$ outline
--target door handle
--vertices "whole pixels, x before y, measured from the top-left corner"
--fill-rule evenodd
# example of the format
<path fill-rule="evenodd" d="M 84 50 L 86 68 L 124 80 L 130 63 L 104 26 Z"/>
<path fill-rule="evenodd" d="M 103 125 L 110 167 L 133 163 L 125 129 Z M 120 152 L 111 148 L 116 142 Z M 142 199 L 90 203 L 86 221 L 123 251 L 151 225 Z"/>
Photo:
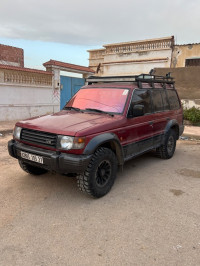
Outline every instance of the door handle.
<path fill-rule="evenodd" d="M 153 125 L 153 121 L 150 121 L 149 124 L 150 125 L 152 126 Z"/>
<path fill-rule="evenodd" d="M 168 117 L 165 119 L 168 121 L 171 119 Z"/>

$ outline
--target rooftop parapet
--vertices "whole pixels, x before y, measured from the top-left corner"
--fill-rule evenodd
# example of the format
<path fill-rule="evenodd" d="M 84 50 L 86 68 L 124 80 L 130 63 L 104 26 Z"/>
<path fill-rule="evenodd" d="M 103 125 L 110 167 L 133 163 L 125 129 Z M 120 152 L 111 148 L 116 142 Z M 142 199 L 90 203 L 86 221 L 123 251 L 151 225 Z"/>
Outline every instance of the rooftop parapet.
<path fill-rule="evenodd" d="M 46 86 L 52 86 L 52 76 L 53 74 L 49 72 L 35 69 L 17 67 L 13 66 L 4 65 L 0 65 L 0 83 L 11 84 L 25 84 L 33 86 L 37 85 Z"/>

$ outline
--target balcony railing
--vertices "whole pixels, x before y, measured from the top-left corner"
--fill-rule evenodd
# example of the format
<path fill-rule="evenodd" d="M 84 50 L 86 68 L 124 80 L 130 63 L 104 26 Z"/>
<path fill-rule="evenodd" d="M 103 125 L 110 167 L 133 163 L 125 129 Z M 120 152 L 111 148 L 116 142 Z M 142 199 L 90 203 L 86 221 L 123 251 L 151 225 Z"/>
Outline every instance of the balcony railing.
<path fill-rule="evenodd" d="M 170 40 L 165 41 L 161 40 L 159 41 L 147 42 L 135 43 L 131 43 L 115 45 L 112 46 L 112 45 L 106 47 L 106 54 L 111 54 L 124 53 L 128 53 L 138 51 L 159 50 L 157 49 L 170 49 L 172 46 L 172 41 Z"/>
<path fill-rule="evenodd" d="M 3 74 L 3 76 L 1 75 L 2 78 L 1 78 L 0 82 L 7 83 L 20 84 L 35 85 L 48 86 L 52 86 L 52 75 L 46 74 L 45 72 L 43 73 L 36 73 L 32 72 L 20 71 L 4 69 L 0 69 L 1 74 Z"/>

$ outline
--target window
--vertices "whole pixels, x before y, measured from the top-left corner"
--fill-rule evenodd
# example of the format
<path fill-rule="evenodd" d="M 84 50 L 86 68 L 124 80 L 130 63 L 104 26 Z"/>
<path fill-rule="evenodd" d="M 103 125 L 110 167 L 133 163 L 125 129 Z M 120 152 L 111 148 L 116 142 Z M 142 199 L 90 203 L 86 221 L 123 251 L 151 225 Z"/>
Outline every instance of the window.
<path fill-rule="evenodd" d="M 141 90 L 136 89 L 133 94 L 131 105 L 132 109 L 134 105 L 144 105 L 144 114 L 151 113 L 152 111 L 151 100 L 151 96 L 149 91 L 147 90 L 143 90 L 139 89 Z"/>
<path fill-rule="evenodd" d="M 175 109 L 179 109 L 180 107 L 179 99 L 178 98 L 177 94 L 175 90 L 171 90 L 167 89 L 167 93 L 170 105 L 170 109 L 175 110 Z"/>
<path fill-rule="evenodd" d="M 163 106 L 164 110 L 169 110 L 170 108 L 167 96 L 166 91 L 167 90 L 161 90 L 161 92 L 160 90 L 163 102 Z"/>
<path fill-rule="evenodd" d="M 154 108 L 154 112 L 158 112 L 163 111 L 163 103 L 161 94 L 160 90 L 158 90 L 154 89 L 153 91 L 152 89 L 152 96 Z"/>
<path fill-rule="evenodd" d="M 193 66 L 200 66 L 200 58 L 189 58 L 191 59 L 186 59 L 185 61 L 185 65 L 186 67 Z"/>
<path fill-rule="evenodd" d="M 80 89 L 67 104 L 66 107 L 76 107 L 81 109 L 84 110 L 88 108 L 92 108 L 101 110 L 106 112 L 117 113 L 122 113 L 124 109 L 126 103 L 127 97 L 129 93 L 129 89 L 113 88 L 87 88 L 85 89 Z"/>

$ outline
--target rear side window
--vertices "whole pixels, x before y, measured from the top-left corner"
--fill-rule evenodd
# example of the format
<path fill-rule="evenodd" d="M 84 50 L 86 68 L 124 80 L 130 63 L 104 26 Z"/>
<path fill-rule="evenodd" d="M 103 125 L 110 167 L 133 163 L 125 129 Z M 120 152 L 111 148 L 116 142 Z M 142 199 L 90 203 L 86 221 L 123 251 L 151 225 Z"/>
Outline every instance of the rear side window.
<path fill-rule="evenodd" d="M 177 94 L 175 90 L 167 90 L 168 100 L 169 98 L 170 109 L 175 110 L 180 108 L 180 105 L 179 100 Z"/>
<path fill-rule="evenodd" d="M 137 105 L 139 104 L 144 105 L 144 112 L 145 114 L 150 113 L 152 112 L 151 99 L 150 91 L 146 90 L 140 90 L 142 89 L 138 90 L 136 89 L 133 94 L 131 105 L 132 103 L 132 106 Z"/>
<path fill-rule="evenodd" d="M 170 109 L 169 102 L 167 97 L 166 90 L 161 90 L 161 94 L 163 102 L 163 106 L 164 110 L 169 110 Z"/>
<path fill-rule="evenodd" d="M 151 91 L 152 93 L 153 104 L 154 108 L 154 112 L 158 112 L 163 111 L 163 103 L 161 95 L 160 90 L 155 90 L 155 89 Z"/>

